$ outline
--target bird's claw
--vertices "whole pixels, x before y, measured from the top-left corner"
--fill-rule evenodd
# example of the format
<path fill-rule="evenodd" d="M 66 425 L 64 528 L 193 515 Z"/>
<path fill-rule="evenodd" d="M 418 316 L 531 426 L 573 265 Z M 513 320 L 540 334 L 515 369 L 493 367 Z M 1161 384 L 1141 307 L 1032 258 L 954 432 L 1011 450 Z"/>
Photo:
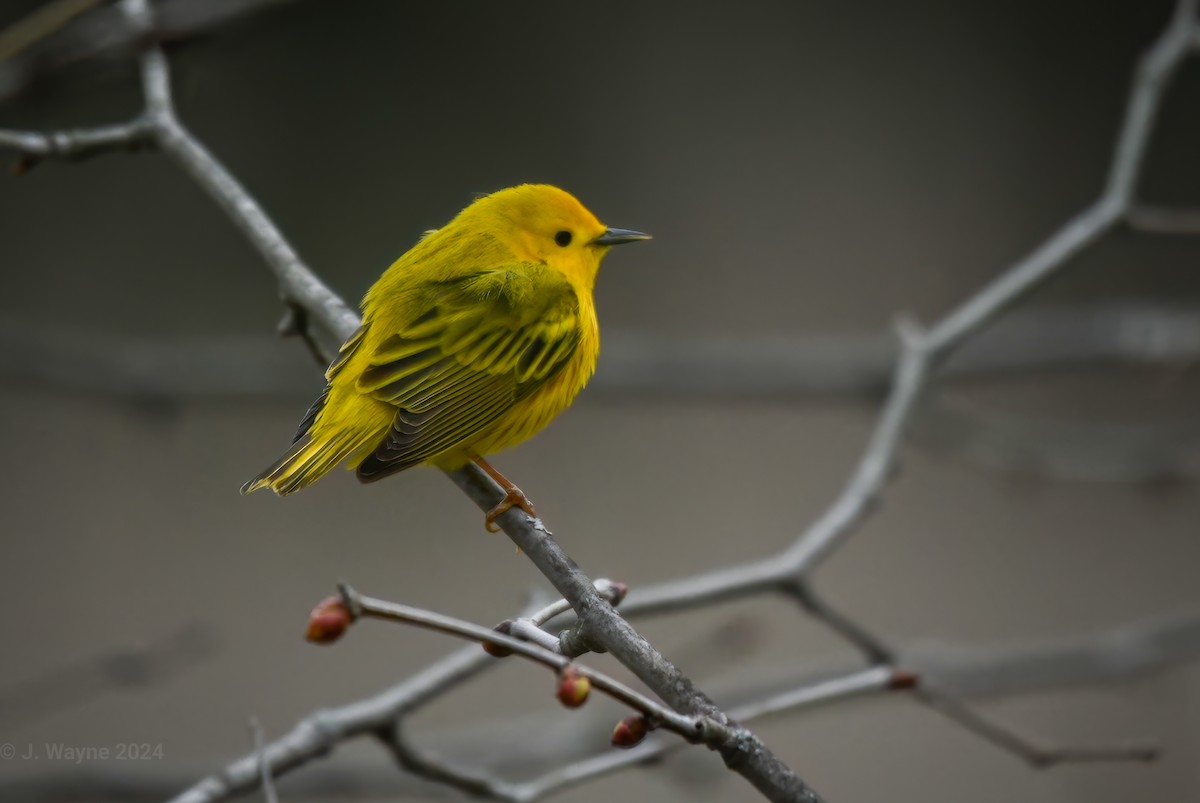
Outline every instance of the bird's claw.
<path fill-rule="evenodd" d="M 532 503 L 520 489 L 514 486 L 506 490 L 505 498 L 485 515 L 485 527 L 488 532 L 496 533 L 502 529 L 495 523 L 497 519 L 513 507 L 518 507 L 534 519 L 538 518 Z"/>

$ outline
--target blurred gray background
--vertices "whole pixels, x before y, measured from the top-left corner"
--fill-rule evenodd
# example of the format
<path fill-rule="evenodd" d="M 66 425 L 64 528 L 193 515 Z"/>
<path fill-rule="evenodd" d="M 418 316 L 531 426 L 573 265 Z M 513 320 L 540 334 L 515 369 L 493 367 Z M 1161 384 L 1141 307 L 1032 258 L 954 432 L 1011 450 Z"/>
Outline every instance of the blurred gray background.
<path fill-rule="evenodd" d="M 1136 57 L 1165 25 L 1169 2 L 857 3 L 292 3 L 169 48 L 181 116 L 258 198 L 312 267 L 352 302 L 425 229 L 440 225 L 479 192 L 536 180 L 565 186 L 609 224 L 653 232 L 654 242 L 611 254 L 597 285 L 602 330 L 629 351 L 654 337 L 884 335 L 898 311 L 932 321 L 1027 251 L 1100 191 Z M 0 794 L 30 800 L 27 783 L 116 773 L 147 786 L 184 785 L 250 749 L 249 716 L 275 737 L 313 709 L 347 702 L 387 686 L 458 646 L 443 637 L 366 622 L 332 649 L 301 640 L 307 610 L 343 577 L 365 592 L 491 624 L 512 614 L 542 579 L 440 473 L 423 469 L 365 488 L 341 471 L 295 498 L 239 497 L 237 488 L 283 449 L 321 381 L 298 340 L 267 340 L 281 312 L 270 273 L 219 211 L 161 154 L 120 154 L 0 178 L 0 319 L 6 347 L 0 383 L 0 602 L 0 742 L 17 745 L 161 744 L 162 759 L 106 764 L 0 762 Z M 1200 608 L 1196 430 L 1200 371 L 1189 362 L 1105 363 L 956 381 L 941 397 L 970 411 L 966 436 L 926 416 L 881 510 L 818 574 L 817 586 L 851 615 L 902 648 L 1051 641 Z M 495 461 L 528 492 L 567 550 L 591 574 L 642 585 L 780 551 L 835 496 L 863 446 L 879 401 L 872 393 L 681 393 L 589 392 L 541 436 Z M 981 710 L 1047 745 L 1158 741 L 1167 753 L 1157 764 L 1066 767 L 1039 772 L 901 696 L 830 707 L 757 724 L 765 741 L 831 801 L 1178 801 L 1200 799 L 1200 671 L 1185 661 L 1116 683 L 985 699 Z M 715 695 L 851 661 L 852 653 L 780 600 L 764 599 L 636 624 Z M 1135 306 L 1194 317 L 1200 306 L 1200 238 L 1122 234 L 1108 238 L 1024 302 L 1024 312 Z M 599 750 L 619 708 L 561 709 L 544 671 L 508 664 L 417 717 L 418 741 L 479 759 L 518 740 L 590 723 Z M 48 340 L 82 352 L 110 341 L 209 344 L 214 375 L 253 349 L 279 381 L 246 393 L 142 393 L 31 366 Z M 0 107 L 0 127 L 47 129 L 123 120 L 140 106 L 132 63 L 98 59 L 53 74 Z M 1144 197 L 1178 206 L 1200 202 L 1200 61 L 1185 66 L 1167 97 L 1142 186 Z M 713 757 L 693 749 L 685 757 L 571 790 L 560 800 L 757 799 Z M 371 779 L 371 794 L 391 800 L 412 787 L 372 742 L 346 746 L 310 771 Z M 972 445 L 970 417 L 1013 425 L 1021 457 Z M 107 687 L 122 652 L 167 643 L 172 660 L 139 683 L 133 658 Z M 1133 483 L 1086 470 L 1108 446 Z M 279 783 L 284 800 L 304 795 L 304 769 Z M 37 4 L 7 0 L 0 8 L 4 26 Z"/>

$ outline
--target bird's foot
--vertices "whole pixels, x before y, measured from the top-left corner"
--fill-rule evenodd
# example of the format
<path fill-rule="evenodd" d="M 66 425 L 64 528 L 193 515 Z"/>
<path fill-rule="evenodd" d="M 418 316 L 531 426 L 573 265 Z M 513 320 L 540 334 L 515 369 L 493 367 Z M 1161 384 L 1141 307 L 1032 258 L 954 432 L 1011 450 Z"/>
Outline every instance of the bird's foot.
<path fill-rule="evenodd" d="M 532 503 L 526 495 L 518 488 L 510 485 L 506 490 L 505 498 L 485 515 L 485 528 L 492 533 L 499 532 L 501 528 L 495 524 L 496 519 L 514 507 L 518 507 L 536 520 L 537 514 Z"/>

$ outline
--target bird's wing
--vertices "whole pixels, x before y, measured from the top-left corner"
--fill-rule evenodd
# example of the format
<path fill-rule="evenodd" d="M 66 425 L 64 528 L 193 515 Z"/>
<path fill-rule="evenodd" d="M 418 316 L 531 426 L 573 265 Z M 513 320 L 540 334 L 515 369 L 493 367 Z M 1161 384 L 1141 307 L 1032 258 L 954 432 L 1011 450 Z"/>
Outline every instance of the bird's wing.
<path fill-rule="evenodd" d="M 361 480 L 374 479 L 417 464 L 458 445 L 466 444 L 559 372 L 578 347 L 581 331 L 579 299 L 567 280 L 556 271 L 536 263 L 519 263 L 422 287 L 408 323 L 378 343 L 367 368 L 356 381 L 358 390 L 399 408 L 390 432 L 379 448 L 358 467 Z"/>

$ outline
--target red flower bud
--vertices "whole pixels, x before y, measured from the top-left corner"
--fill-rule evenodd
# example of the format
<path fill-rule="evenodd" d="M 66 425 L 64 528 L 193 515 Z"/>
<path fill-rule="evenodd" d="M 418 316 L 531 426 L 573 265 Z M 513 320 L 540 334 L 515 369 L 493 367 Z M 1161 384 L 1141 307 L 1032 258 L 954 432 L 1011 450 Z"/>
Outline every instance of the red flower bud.
<path fill-rule="evenodd" d="M 513 654 L 512 650 L 505 646 L 488 642 L 483 642 L 482 645 L 484 651 L 493 656 L 499 658 L 507 657 Z M 510 635 L 512 622 L 511 620 L 504 620 L 492 629 L 496 632 L 505 635 Z"/>
<path fill-rule="evenodd" d="M 584 704 L 589 696 L 591 684 L 589 679 L 579 673 L 573 665 L 567 665 L 559 674 L 559 683 L 557 691 L 557 697 L 564 706 L 571 708 L 576 708 Z"/>
<path fill-rule="evenodd" d="M 633 715 L 620 721 L 615 728 L 610 741 L 614 746 L 622 748 L 632 748 L 641 742 L 645 737 L 649 729 L 648 724 L 644 716 L 640 715 Z"/>
<path fill-rule="evenodd" d="M 322 601 L 311 611 L 306 632 L 306 639 L 311 642 L 319 644 L 329 644 L 339 639 L 354 620 L 354 616 L 339 596 L 331 596 Z"/>

